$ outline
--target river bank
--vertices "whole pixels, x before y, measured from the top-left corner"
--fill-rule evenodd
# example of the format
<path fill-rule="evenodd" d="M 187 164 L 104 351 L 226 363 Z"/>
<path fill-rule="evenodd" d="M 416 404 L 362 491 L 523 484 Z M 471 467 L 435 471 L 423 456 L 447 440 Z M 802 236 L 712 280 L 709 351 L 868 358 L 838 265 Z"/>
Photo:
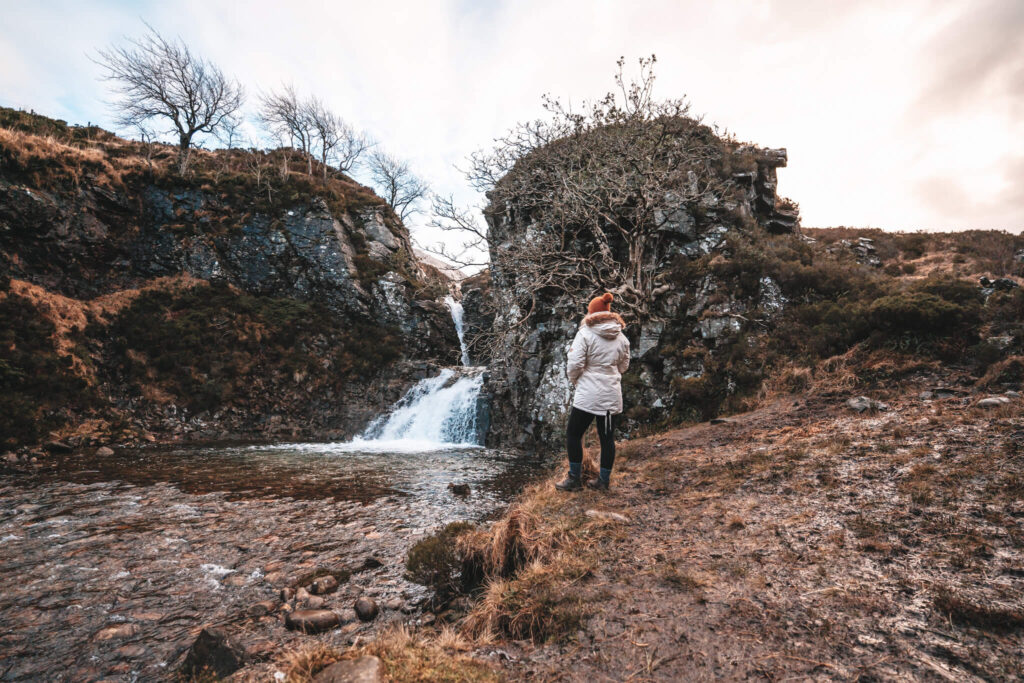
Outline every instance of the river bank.
<path fill-rule="evenodd" d="M 522 457 L 474 448 L 438 448 L 429 452 L 357 451 L 343 444 L 286 444 L 265 446 L 155 447 L 98 455 L 90 451 L 52 455 L 32 469 L 0 472 L 0 494 L 5 502 L 0 519 L 0 616 L 5 624 L 0 665 L 3 680 L 160 680 L 172 677 L 202 629 L 216 627 L 228 634 L 248 662 L 272 659 L 286 649 L 313 641 L 339 646 L 380 631 L 393 622 L 421 622 L 428 592 L 403 578 L 405 553 L 412 544 L 450 521 L 486 519 L 510 500 L 537 466 Z M 287 612 L 312 606 L 335 611 L 341 627 L 319 636 L 302 635 L 284 626 Z M 359 597 L 373 598 L 380 612 L 374 620 L 363 623 L 351 608 Z M 310 596 L 312 578 L 334 576 L 338 585 Z M 466 495 L 454 495 L 448 484 L 466 485 Z"/>
<path fill-rule="evenodd" d="M 492 575 L 456 636 L 429 628 L 333 656 L 379 655 L 385 670 L 403 680 L 457 680 L 461 677 L 519 680 L 692 680 L 805 677 L 821 680 L 1020 680 L 1024 632 L 1024 513 L 1022 498 L 1024 425 L 1019 397 L 987 407 L 966 389 L 930 378 L 876 394 L 888 409 L 857 412 L 845 403 L 856 394 L 835 389 L 775 399 L 752 412 L 624 443 L 610 493 L 556 494 L 549 480 L 530 487 L 491 529 L 459 540 Z"/>

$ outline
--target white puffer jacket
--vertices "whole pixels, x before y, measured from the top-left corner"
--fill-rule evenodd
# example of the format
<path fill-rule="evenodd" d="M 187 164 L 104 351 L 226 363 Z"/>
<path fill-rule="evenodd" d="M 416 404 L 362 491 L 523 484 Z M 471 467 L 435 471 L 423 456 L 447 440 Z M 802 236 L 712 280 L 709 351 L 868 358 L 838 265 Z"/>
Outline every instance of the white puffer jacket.
<path fill-rule="evenodd" d="M 570 382 L 575 385 L 573 407 L 597 415 L 622 413 L 621 375 L 628 369 L 630 358 L 630 343 L 622 333 L 624 322 L 619 315 L 609 312 L 599 312 L 587 315 L 583 320 L 573 342 L 568 357 L 567 372 Z"/>

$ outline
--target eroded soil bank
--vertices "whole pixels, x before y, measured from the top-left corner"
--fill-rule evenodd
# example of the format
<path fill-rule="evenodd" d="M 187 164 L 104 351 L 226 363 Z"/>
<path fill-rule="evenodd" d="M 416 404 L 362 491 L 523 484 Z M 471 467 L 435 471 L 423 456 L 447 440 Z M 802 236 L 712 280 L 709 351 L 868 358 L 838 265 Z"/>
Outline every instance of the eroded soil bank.
<path fill-rule="evenodd" d="M 45 460 L 32 470 L 0 471 L 0 605 L 0 680 L 160 680 L 171 676 L 202 626 L 218 625 L 230 632 L 254 660 L 273 658 L 284 647 L 319 640 L 339 646 L 399 619 L 416 623 L 426 590 L 401 578 L 407 548 L 447 521 L 484 519 L 510 499 L 537 465 L 520 458 L 480 449 L 411 453 L 339 452 L 327 444 L 128 450 L 105 457 L 83 452 Z M 314 575 L 334 575 L 341 585 L 322 597 L 324 608 L 337 611 L 343 626 L 317 637 L 286 630 L 280 589 L 305 584 Z M 380 616 L 367 624 L 356 619 L 351 607 L 358 596 L 372 596 L 380 606 Z M 469 496 L 455 496 L 447 487 L 450 482 L 470 484 Z"/>

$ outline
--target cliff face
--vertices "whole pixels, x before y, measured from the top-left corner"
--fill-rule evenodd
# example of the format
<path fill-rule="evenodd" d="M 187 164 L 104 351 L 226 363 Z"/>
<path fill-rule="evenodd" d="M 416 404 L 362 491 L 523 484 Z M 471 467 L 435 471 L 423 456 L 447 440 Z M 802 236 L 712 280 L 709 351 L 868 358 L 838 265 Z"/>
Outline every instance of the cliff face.
<path fill-rule="evenodd" d="M 727 155 L 744 158 L 745 168 L 728 175 L 729 198 L 693 205 L 681 203 L 660 214 L 658 231 L 649 241 L 648 264 L 659 282 L 647 317 L 627 320 L 633 365 L 623 380 L 626 410 L 622 424 L 626 432 L 639 426 L 714 415 L 728 397 L 751 388 L 752 379 L 743 377 L 739 367 L 719 370 L 738 342 L 750 334 L 759 334 L 786 303 L 778 284 L 772 277 L 755 275 L 755 289 L 736 287 L 729 278 L 717 276 L 710 264 L 730 258 L 738 243 L 794 233 L 799 223 L 795 206 L 776 197 L 776 168 L 786 165 L 786 150 L 723 145 Z M 487 389 L 492 396 L 492 444 L 559 445 L 572 392 L 565 375 L 566 354 L 590 298 L 601 292 L 580 288 L 577 292 L 551 289 L 536 292 L 533 310 L 524 323 L 519 294 L 530 286 L 513 267 L 491 269 L 489 286 L 469 281 L 462 284 L 468 324 L 484 326 L 492 315 L 494 333 L 490 341 L 492 371 Z M 538 226 L 513 203 L 488 208 L 492 263 L 515 263 L 515 249 Z M 630 262 L 626 244 L 612 244 L 614 261 Z M 595 253 L 595 245 L 573 242 L 575 254 Z M 701 392 L 689 390 L 699 383 Z"/>
<path fill-rule="evenodd" d="M 12 325 L 26 327 L 25 317 L 37 316 L 40 329 L 12 331 L 12 345 L 52 354 L 68 378 L 82 381 L 81 396 L 62 405 L 44 390 L 33 389 L 8 357 L 3 388 L 18 398 L 19 423 L 34 422 L 43 428 L 20 434 L 13 420 L 3 436 L 10 446 L 93 418 L 113 425 L 132 413 L 126 432 L 199 433 L 204 436 L 283 434 L 352 434 L 432 364 L 457 364 L 458 342 L 447 308 L 439 301 L 448 283 L 415 260 L 407 230 L 388 207 L 369 190 L 342 176 L 325 183 L 296 171 L 305 163 L 282 150 L 272 153 L 232 151 L 199 154 L 191 174 L 181 178 L 161 166 L 171 152 L 157 145 L 147 149 L 96 130 L 66 129 L 59 139 L 0 127 L 0 300 Z M 53 124 L 39 117 L 27 120 L 31 127 Z"/>

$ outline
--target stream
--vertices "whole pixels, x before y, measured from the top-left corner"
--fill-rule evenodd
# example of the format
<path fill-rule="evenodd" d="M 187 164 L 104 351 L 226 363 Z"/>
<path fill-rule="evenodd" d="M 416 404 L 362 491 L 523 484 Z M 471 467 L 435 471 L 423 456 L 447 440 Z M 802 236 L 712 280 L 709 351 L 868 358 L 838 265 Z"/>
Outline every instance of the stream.
<path fill-rule="evenodd" d="M 278 592 L 313 571 L 352 571 L 352 577 L 326 598 L 325 609 L 349 610 L 358 595 L 372 595 L 381 606 L 381 616 L 370 624 L 352 621 L 324 637 L 344 640 L 397 619 L 415 619 L 427 590 L 402 578 L 405 553 L 412 544 L 445 523 L 458 520 L 482 521 L 500 510 L 536 470 L 536 461 L 475 447 L 389 450 L 370 444 L 290 444 L 125 450 L 107 458 L 83 453 L 52 458 L 32 472 L 0 473 L 0 621 L 0 680 L 158 680 L 170 676 L 202 625 L 231 622 L 249 634 L 243 645 L 257 655 L 304 637 L 283 628 Z M 470 484 L 469 496 L 456 496 L 447 488 L 450 483 Z M 266 611 L 258 604 L 274 600 Z"/>

